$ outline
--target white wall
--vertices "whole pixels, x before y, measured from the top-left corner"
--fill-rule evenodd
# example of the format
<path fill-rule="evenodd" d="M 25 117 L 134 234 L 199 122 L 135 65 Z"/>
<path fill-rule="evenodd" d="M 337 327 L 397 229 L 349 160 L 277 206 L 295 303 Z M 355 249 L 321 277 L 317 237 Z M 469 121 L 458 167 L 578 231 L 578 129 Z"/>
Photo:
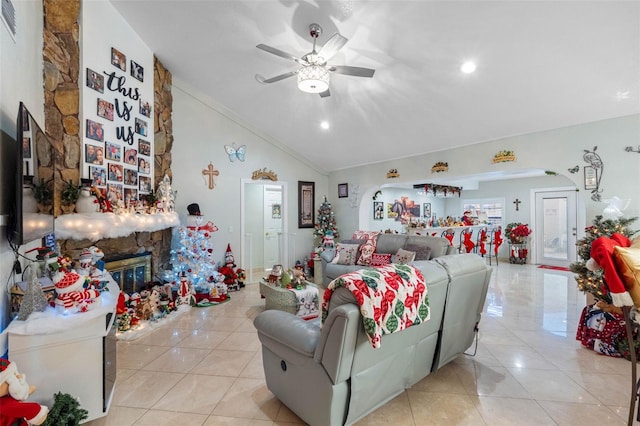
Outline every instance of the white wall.
<path fill-rule="evenodd" d="M 351 208 L 347 199 L 337 197 L 337 184 L 347 182 L 351 185 L 360 185 L 361 202 L 369 203 L 374 192 L 390 181 L 386 179 L 386 172 L 393 167 L 401 174 L 396 180 L 400 183 L 429 181 L 431 167 L 438 161 L 449 162 L 449 172 L 437 174 L 439 179 L 445 177 L 458 178 L 491 171 L 528 169 L 539 168 L 556 172 L 565 176 L 578 188 L 585 203 L 587 225 L 596 215 L 601 213 L 605 205 L 591 200 L 589 191 L 584 191 L 582 167 L 586 165 L 582 157 L 585 150 L 590 150 L 596 146 L 604 164 L 601 186 L 603 200 L 615 196 L 632 199 L 625 215 L 630 217 L 640 215 L 640 154 L 625 152 L 624 147 L 629 146 L 638 147 L 640 140 L 640 115 L 632 115 L 575 126 L 501 139 L 450 150 L 341 170 L 329 175 L 329 199 L 335 209 L 337 221 L 344 235 L 348 235 L 369 217 Z M 492 164 L 493 155 L 502 150 L 514 150 L 518 161 L 507 163 Z M 567 169 L 580 165 L 580 172 L 572 175 Z M 511 222 L 511 216 L 506 217 L 507 222 Z"/>
<path fill-rule="evenodd" d="M 106 171 L 111 164 L 133 171 L 134 175 L 150 179 L 153 186 L 153 175 L 154 111 L 147 117 L 140 113 L 140 99 L 154 105 L 154 78 L 153 53 L 108 1 L 86 1 L 82 3 L 81 18 L 81 62 L 79 83 L 81 91 L 81 115 L 80 119 L 83 144 L 105 147 L 105 143 L 118 147 L 120 151 L 120 160 L 109 159 L 106 152 L 103 167 Z M 149 142 L 152 148 L 151 156 L 144 156 L 138 153 L 136 164 L 125 164 L 125 152 L 131 149 L 138 151 L 140 139 Z M 97 115 L 97 98 L 119 105 L 120 117 L 114 107 L 113 122 Z M 86 119 L 102 124 L 104 129 L 104 142 L 99 142 L 86 137 Z M 86 86 L 87 67 L 104 78 L 103 94 Z M 111 63 L 111 47 L 116 49 L 126 56 L 126 70 L 122 70 Z M 142 136 L 136 133 L 129 136 L 135 127 L 135 119 L 139 119 L 147 123 L 147 136 Z M 144 67 L 143 82 L 131 75 L 131 60 Z M 139 172 L 137 162 L 140 158 L 152 164 L 148 173 Z M 122 181 L 107 181 L 118 186 L 122 189 L 130 189 L 137 192 L 139 185 L 124 185 Z M 89 178 L 89 165 L 84 163 L 84 148 L 83 159 L 82 177 Z M 125 137 L 117 139 L 116 128 L 123 128 Z M 116 79 L 108 86 L 108 76 L 112 72 Z M 125 115 L 123 111 L 131 109 L 130 113 Z"/>
<path fill-rule="evenodd" d="M 315 205 L 319 207 L 323 195 L 327 195 L 327 176 L 280 147 L 275 141 L 244 124 L 228 110 L 200 94 L 193 94 L 188 84 L 173 77 L 173 125 L 175 141 L 172 150 L 173 189 L 177 191 L 176 208 L 182 220 L 186 215 L 186 205 L 195 202 L 199 204 L 203 215 L 218 226 L 219 231 L 212 235 L 215 260 L 222 260 L 226 247 L 229 242 L 240 267 L 241 238 L 240 231 L 240 194 L 241 180 L 251 178 L 253 172 L 265 168 L 276 173 L 280 182 L 287 182 L 289 204 L 283 210 L 286 224 L 284 232 L 295 233 L 295 258 L 301 260 L 313 250 L 313 229 L 297 229 L 298 180 L 315 182 Z M 223 145 L 233 145 L 237 148 L 246 144 L 246 158 L 244 162 L 236 160 L 231 163 Z M 209 190 L 201 172 L 210 162 L 220 174 L 215 177 L 215 188 Z M 254 245 L 258 243 L 254 237 Z"/>
<path fill-rule="evenodd" d="M 20 100 L 24 102 L 36 121 L 44 128 L 42 46 L 43 14 L 42 1 L 14 1 L 17 23 L 17 33 L 15 42 L 4 25 L 0 23 L 0 128 L 14 138 L 16 134 L 16 120 Z M 0 291 L 0 330 L 4 330 L 9 321 L 9 295 L 5 284 L 9 282 L 14 256 L 6 240 L 4 226 L 0 231 Z M 0 356 L 7 351 L 5 334 L 0 337 Z M 8 188 L 13 186 L 15 182 L 0 182 L 0 188 Z M 2 165 L 6 159 L 0 159 Z M 0 214 L 6 214 L 6 211 L 0 211 Z"/>

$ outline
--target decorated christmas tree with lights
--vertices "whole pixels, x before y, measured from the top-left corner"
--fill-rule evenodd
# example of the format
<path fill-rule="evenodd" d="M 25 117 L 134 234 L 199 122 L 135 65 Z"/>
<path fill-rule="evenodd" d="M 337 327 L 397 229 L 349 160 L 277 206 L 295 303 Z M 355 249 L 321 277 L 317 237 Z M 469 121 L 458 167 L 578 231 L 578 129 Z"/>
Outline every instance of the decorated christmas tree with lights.
<path fill-rule="evenodd" d="M 325 195 L 323 202 L 319 208 L 314 229 L 314 236 L 316 240 L 316 247 L 322 247 L 324 239 L 328 236 L 338 239 L 339 235 L 333 210 L 331 204 L 327 200 Z"/>
<path fill-rule="evenodd" d="M 575 277 L 579 290 L 583 292 L 592 294 L 598 300 L 611 305 L 612 301 L 603 279 L 603 270 L 592 271 L 587 268 L 587 262 L 591 257 L 591 247 L 594 240 L 602 236 L 609 237 L 614 233 L 618 233 L 630 237 L 636 232 L 629 229 L 629 225 L 634 222 L 637 218 L 628 218 L 604 219 L 602 215 L 597 215 L 593 221 L 593 224 L 585 229 L 585 237 L 577 241 L 577 245 L 578 255 L 580 259 L 576 262 L 570 265 L 571 271 L 577 274 Z"/>
<path fill-rule="evenodd" d="M 187 278 L 193 285 L 196 290 L 203 289 L 216 280 L 220 275 L 217 271 L 217 265 L 213 255 L 213 249 L 211 243 L 211 235 L 219 229 L 211 222 L 206 223 L 201 226 L 183 226 L 179 228 L 179 237 L 180 247 L 171 251 L 171 263 L 173 267 L 174 279 L 178 282 L 183 272 L 185 273 Z"/>

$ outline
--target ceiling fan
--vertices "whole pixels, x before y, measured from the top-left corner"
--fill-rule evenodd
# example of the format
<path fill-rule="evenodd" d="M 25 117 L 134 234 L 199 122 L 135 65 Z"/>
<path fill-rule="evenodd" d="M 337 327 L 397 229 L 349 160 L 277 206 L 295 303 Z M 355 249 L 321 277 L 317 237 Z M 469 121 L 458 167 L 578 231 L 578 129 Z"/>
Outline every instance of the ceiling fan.
<path fill-rule="evenodd" d="M 263 84 L 273 83 L 297 75 L 297 83 L 300 90 L 310 93 L 319 93 L 321 97 L 330 96 L 329 86 L 330 74 L 333 73 L 370 78 L 374 76 L 375 69 L 349 66 L 331 65 L 327 63 L 346 43 L 348 39 L 337 33 L 330 37 L 318 53 L 316 50 L 316 40 L 323 33 L 320 25 L 314 23 L 309 26 L 309 32 L 313 40 L 313 50 L 300 58 L 273 47 L 258 43 L 257 48 L 295 62 L 302 66 L 297 70 L 281 74 L 267 79 L 259 74 L 255 75 L 256 80 Z"/>

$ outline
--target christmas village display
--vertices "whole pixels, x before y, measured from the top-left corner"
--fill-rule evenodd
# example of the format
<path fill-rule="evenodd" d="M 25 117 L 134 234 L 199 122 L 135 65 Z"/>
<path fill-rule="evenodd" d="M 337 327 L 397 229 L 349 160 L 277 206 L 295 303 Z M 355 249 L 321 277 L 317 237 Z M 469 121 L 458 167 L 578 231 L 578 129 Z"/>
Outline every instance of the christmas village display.
<path fill-rule="evenodd" d="M 37 251 L 36 260 L 27 267 L 24 274 L 26 281 L 15 285 L 11 292 L 12 312 L 18 320 L 26 320 L 33 311 L 43 312 L 49 308 L 62 315 L 87 312 L 100 305 L 103 292 L 110 291 L 112 297 L 117 298 L 116 310 L 117 328 L 121 338 L 127 332 L 147 328 L 165 318 L 170 314 L 184 308 L 212 306 L 229 300 L 229 293 L 245 287 L 246 272 L 236 265 L 229 243 L 223 259 L 219 263 L 215 258 L 211 243 L 212 234 L 219 229 L 211 222 L 205 222 L 196 203 L 189 207 L 189 223 L 177 230 L 179 237 L 179 248 L 171 251 L 172 272 L 168 282 L 147 283 L 146 287 L 137 292 L 127 293 L 119 290 L 104 270 L 103 252 L 95 246 L 83 249 L 77 259 L 73 260 L 68 257 L 59 255 L 51 247 L 40 247 L 32 250 Z"/>

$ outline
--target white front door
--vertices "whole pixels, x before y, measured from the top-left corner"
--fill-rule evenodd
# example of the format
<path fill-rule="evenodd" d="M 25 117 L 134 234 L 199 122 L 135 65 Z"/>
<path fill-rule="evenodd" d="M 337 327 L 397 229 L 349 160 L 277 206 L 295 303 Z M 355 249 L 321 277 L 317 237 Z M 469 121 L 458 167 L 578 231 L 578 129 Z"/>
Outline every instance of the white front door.
<path fill-rule="evenodd" d="M 576 207 L 577 193 L 574 189 L 563 191 L 543 191 L 535 193 L 535 223 L 534 227 L 535 239 L 536 264 L 564 267 L 568 268 L 571 263 L 576 261 L 577 255 L 576 241 L 577 237 L 577 211 Z"/>

